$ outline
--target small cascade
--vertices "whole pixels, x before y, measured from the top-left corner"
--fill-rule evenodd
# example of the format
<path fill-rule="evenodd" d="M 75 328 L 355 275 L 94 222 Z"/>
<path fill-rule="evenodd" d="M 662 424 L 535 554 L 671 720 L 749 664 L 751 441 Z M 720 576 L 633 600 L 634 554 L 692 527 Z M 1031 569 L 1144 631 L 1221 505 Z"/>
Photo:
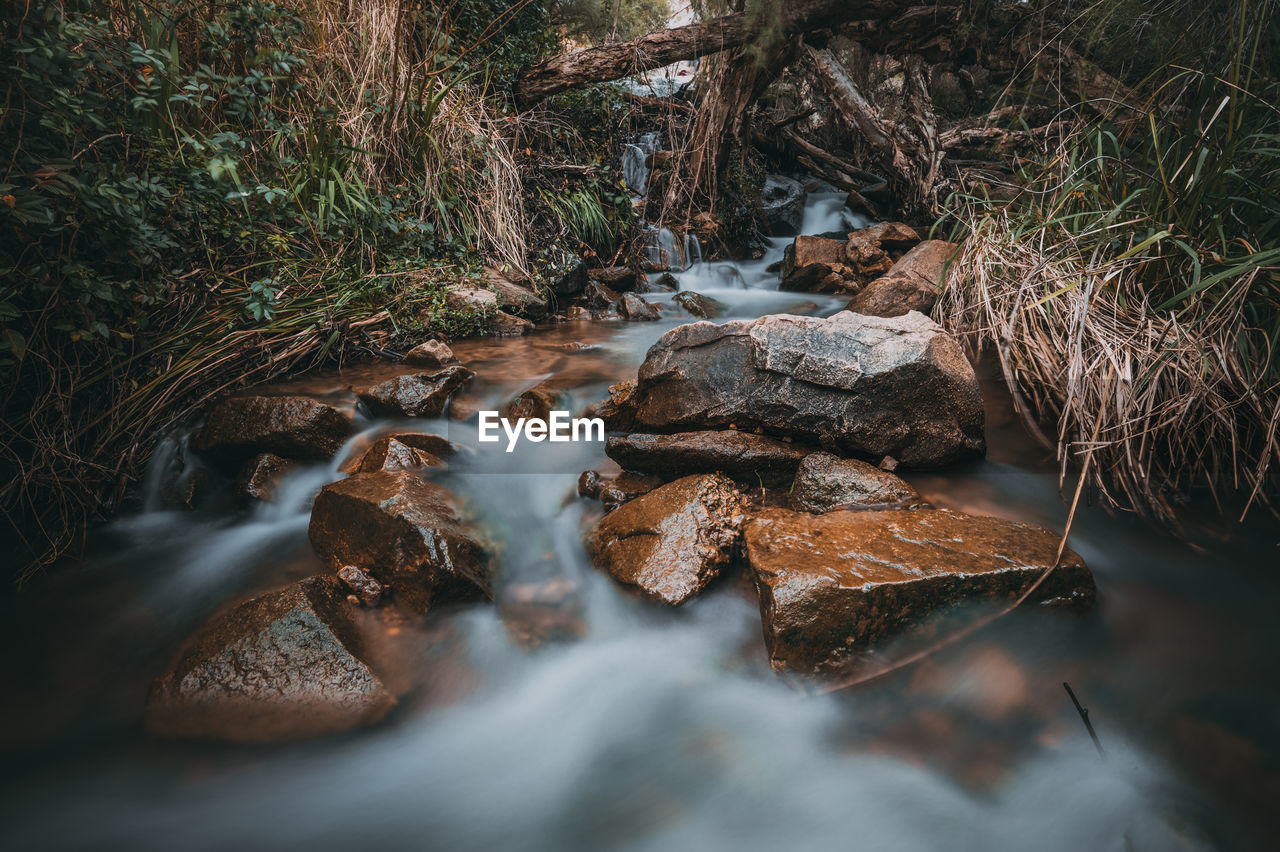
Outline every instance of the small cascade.
<path fill-rule="evenodd" d="M 702 251 L 700 242 L 695 234 L 691 233 L 686 233 L 684 243 L 684 251 L 685 269 L 702 262 Z"/>
<path fill-rule="evenodd" d="M 639 146 L 635 144 L 626 144 L 623 151 L 622 163 L 623 175 L 627 188 L 634 195 L 642 198 L 645 194 L 647 189 L 648 168 L 646 152 Z"/>

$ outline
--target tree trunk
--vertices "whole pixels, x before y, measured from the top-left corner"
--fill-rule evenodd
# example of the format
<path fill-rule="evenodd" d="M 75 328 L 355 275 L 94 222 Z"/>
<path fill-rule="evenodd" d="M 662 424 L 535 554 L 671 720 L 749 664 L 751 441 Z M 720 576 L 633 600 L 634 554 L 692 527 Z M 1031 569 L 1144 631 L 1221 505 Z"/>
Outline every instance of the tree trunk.
<path fill-rule="evenodd" d="M 792 35 L 833 26 L 849 20 L 877 21 L 889 18 L 911 5 L 909 0 L 791 0 L 755 13 L 740 12 L 677 28 L 651 33 L 629 42 L 603 45 L 552 58 L 526 71 L 519 80 L 517 93 L 521 101 L 528 104 L 577 86 L 617 79 L 683 61 L 743 46 L 764 34 L 779 36 L 781 41 Z"/>

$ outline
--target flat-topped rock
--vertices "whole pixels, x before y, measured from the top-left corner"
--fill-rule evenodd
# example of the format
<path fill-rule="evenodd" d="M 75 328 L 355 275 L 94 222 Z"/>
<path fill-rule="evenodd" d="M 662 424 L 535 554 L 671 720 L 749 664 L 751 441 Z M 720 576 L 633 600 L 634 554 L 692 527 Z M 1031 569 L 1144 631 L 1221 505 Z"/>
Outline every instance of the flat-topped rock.
<path fill-rule="evenodd" d="M 920 497 L 914 488 L 897 476 L 860 460 L 840 458 L 829 453 L 814 453 L 805 457 L 798 467 L 789 496 L 791 508 L 800 511 L 819 513 L 850 507 L 894 507 L 917 501 Z"/>
<path fill-rule="evenodd" d="M 803 458 L 813 449 L 765 436 L 733 430 L 715 430 L 665 434 L 634 433 L 626 436 L 608 438 L 605 453 L 626 470 L 649 473 L 671 479 L 695 473 L 722 473 L 750 486 L 776 486 L 790 483 Z"/>
<path fill-rule="evenodd" d="M 462 519 L 451 492 L 409 471 L 381 471 L 356 474 L 325 486 L 314 501 L 308 534 L 317 553 L 336 570 L 352 564 L 384 585 L 391 587 L 397 598 L 421 613 L 434 604 L 492 597 L 490 555 Z"/>
<path fill-rule="evenodd" d="M 742 520 L 744 500 L 728 478 L 712 473 L 678 479 L 629 501 L 605 516 L 587 537 L 587 550 L 594 564 L 620 582 L 634 587 L 650 599 L 670 605 L 680 605 L 698 594 L 729 562 Z"/>
<path fill-rule="evenodd" d="M 375 416 L 438 417 L 443 414 L 452 395 L 475 375 L 463 366 L 454 365 L 437 370 L 398 375 L 364 388 L 354 389 L 358 397 Z"/>
<path fill-rule="evenodd" d="M 1060 539 L 1057 532 L 1000 519 L 939 510 L 837 511 L 819 515 L 765 508 L 743 525 L 744 553 L 759 594 L 765 639 L 774 666 L 809 674 L 840 670 L 864 651 L 966 601 L 1006 601 L 1016 598 L 1054 561 Z M 1058 568 L 1035 593 L 1035 601 L 1080 605 L 1092 602 L 1095 592 L 1091 574 L 1079 556 L 1067 549 Z"/>
<path fill-rule="evenodd" d="M 873 459 L 892 456 L 911 468 L 935 467 L 985 453 L 984 410 L 975 373 L 958 343 L 928 318 L 916 313 L 890 319 L 841 312 L 827 319 L 776 314 L 751 321 L 698 322 L 671 329 L 653 345 L 640 369 L 636 389 L 614 408 L 634 413 L 632 429 L 658 433 L 737 427 L 740 431 L 762 431 Z"/>
<path fill-rule="evenodd" d="M 253 395 L 226 398 L 215 404 L 208 413 L 205 424 L 192 438 L 192 447 L 203 453 L 235 460 L 244 460 L 261 453 L 270 453 L 287 458 L 317 460 L 328 458 L 335 454 L 352 430 L 354 421 L 349 413 L 310 397 L 298 395 Z"/>
<path fill-rule="evenodd" d="M 335 577 L 312 577 L 246 602 L 213 619 L 190 640 L 171 668 L 154 683 L 146 709 L 146 727 L 152 734 L 166 737 L 211 738 L 243 742 L 286 740 L 329 734 L 380 721 L 397 702 L 375 673 L 361 658 L 360 644 L 342 588 Z"/>
<path fill-rule="evenodd" d="M 938 240 L 929 240 L 920 243 L 900 258 L 885 275 L 871 282 L 854 296 L 845 309 L 860 314 L 887 317 L 900 316 L 914 310 L 928 315 L 933 309 L 941 291 L 946 266 L 959 248 L 956 244 Z"/>

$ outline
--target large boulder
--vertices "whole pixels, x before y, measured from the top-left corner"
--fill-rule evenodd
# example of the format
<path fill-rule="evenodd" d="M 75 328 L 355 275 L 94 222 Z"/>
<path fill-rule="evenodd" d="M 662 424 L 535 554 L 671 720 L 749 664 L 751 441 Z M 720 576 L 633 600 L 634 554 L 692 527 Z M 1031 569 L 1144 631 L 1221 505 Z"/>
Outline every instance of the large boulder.
<path fill-rule="evenodd" d="M 458 364 L 438 370 L 398 375 L 364 388 L 354 389 L 358 397 L 375 416 L 440 417 L 443 413 L 453 393 L 474 376 L 473 372 Z"/>
<path fill-rule="evenodd" d="M 434 604 L 491 597 L 490 559 L 486 549 L 463 522 L 450 491 L 407 471 L 359 473 L 326 486 L 315 499 L 308 534 L 317 553 L 335 569 L 354 564 L 377 581 L 392 588 L 397 598 L 421 613 Z"/>
<path fill-rule="evenodd" d="M 328 734 L 379 721 L 396 704 L 393 696 L 361 657 L 361 646 L 341 584 L 334 577 L 312 577 L 253 599 L 210 621 L 187 645 L 171 668 L 153 684 L 146 710 L 146 727 L 157 736 L 211 738 L 235 741 L 264 741 L 301 738 Z"/>
<path fill-rule="evenodd" d="M 778 315 L 721 324 L 702 322 L 680 326 L 664 334 L 650 350 L 639 371 L 637 389 L 614 407 L 633 414 L 633 429 L 664 432 L 728 427 L 791 437 L 875 459 L 890 455 L 911 468 L 935 467 L 985 452 L 984 411 L 976 377 L 959 344 L 928 318 L 916 313 L 893 319 L 867 317 L 843 311 L 827 319 Z"/>
<path fill-rule="evenodd" d="M 603 518 L 587 538 L 587 548 L 594 564 L 622 583 L 637 588 L 648 598 L 670 605 L 679 605 L 697 595 L 729 563 L 743 517 L 744 500 L 727 477 L 706 473 L 677 480 L 627 502 Z"/>
<path fill-rule="evenodd" d="M 626 470 L 648 473 L 672 479 L 696 473 L 723 473 L 747 485 L 780 486 L 791 482 L 801 462 L 813 449 L 765 436 L 734 430 L 717 430 L 661 434 L 636 433 L 607 439 L 606 454 Z"/>
<path fill-rule="evenodd" d="M 919 496 L 915 489 L 900 478 L 865 462 L 854 459 L 843 459 L 828 453 L 812 453 L 804 458 L 800 464 L 791 487 L 789 497 L 791 507 L 799 511 L 822 513 L 842 508 L 899 506 L 917 501 Z"/>
<path fill-rule="evenodd" d="M 743 525 L 744 553 L 758 590 L 766 643 L 774 666 L 811 674 L 839 670 L 868 649 L 968 600 L 1007 601 L 1018 597 L 1055 559 L 1060 537 L 1049 530 L 1004 520 L 938 510 L 840 511 L 818 515 L 767 508 Z M 1065 549 L 1061 563 L 1035 593 L 1036 601 L 1078 605 L 1093 601 L 1093 578 L 1079 555 Z"/>
<path fill-rule="evenodd" d="M 204 426 L 193 435 L 192 445 L 197 451 L 234 460 L 244 460 L 260 453 L 270 453 L 293 459 L 326 459 L 335 454 L 352 430 L 353 420 L 350 413 L 310 397 L 258 395 L 227 398 L 215 405 L 208 414 Z"/>
<path fill-rule="evenodd" d="M 761 202 L 764 215 L 774 236 L 792 236 L 799 232 L 803 222 L 806 195 L 804 187 L 796 180 L 780 175 L 767 175 L 761 194 Z"/>
<path fill-rule="evenodd" d="M 897 317 L 914 310 L 927 315 L 932 312 L 940 292 L 946 267 L 958 248 L 956 244 L 938 240 L 929 240 L 920 243 L 900 258 L 885 275 L 873 281 L 855 295 L 845 310 L 870 316 Z"/>

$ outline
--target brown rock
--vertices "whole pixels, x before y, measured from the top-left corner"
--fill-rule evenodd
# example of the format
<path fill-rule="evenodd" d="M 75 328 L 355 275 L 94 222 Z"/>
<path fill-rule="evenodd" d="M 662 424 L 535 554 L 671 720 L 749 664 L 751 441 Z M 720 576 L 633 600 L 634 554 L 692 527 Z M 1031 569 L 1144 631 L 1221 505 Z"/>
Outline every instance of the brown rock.
<path fill-rule="evenodd" d="M 588 282 L 583 294 L 584 305 L 593 311 L 613 309 L 621 298 L 618 293 L 601 281 L 593 279 Z"/>
<path fill-rule="evenodd" d="M 439 340 L 429 340 L 413 348 L 405 356 L 404 361 L 407 365 L 429 368 L 438 368 L 457 364 L 458 360 L 448 345 Z"/>
<path fill-rule="evenodd" d="M 650 599 L 677 606 L 697 595 L 728 564 L 742 519 L 744 501 L 729 479 L 716 474 L 689 476 L 663 486 L 626 503 L 604 517 L 587 538 L 587 549 L 595 565 L 623 583 L 637 588 Z"/>
<path fill-rule="evenodd" d="M 606 511 L 610 511 L 635 498 L 654 490 L 664 484 L 665 480 L 660 477 L 625 471 L 619 474 L 602 474 L 593 470 L 583 471 L 578 482 L 578 493 L 582 496 L 602 502 Z"/>
<path fill-rule="evenodd" d="M 367 446 L 363 452 L 355 452 L 339 468 L 342 473 L 372 472 L 386 470 L 412 469 L 439 465 L 455 451 L 448 440 L 438 435 L 420 432 L 400 432 L 380 436 Z"/>
<path fill-rule="evenodd" d="M 258 453 L 270 453 L 294 459 L 324 459 L 336 454 L 353 427 L 350 414 L 306 396 L 246 396 L 224 399 L 210 410 L 205 424 L 193 437 L 192 448 L 211 455 L 233 459 L 246 459 Z"/>
<path fill-rule="evenodd" d="M 607 439 L 606 454 L 625 469 L 655 474 L 670 480 L 691 474 L 720 472 L 750 486 L 778 486 L 791 482 L 802 460 L 812 449 L 765 436 L 733 430 L 718 430 L 663 434 L 635 434 Z"/>
<path fill-rule="evenodd" d="M 724 311 L 726 307 L 723 303 L 715 299 L 693 291 L 685 291 L 679 293 L 674 297 L 674 301 L 695 317 L 704 318 L 712 318 L 719 317 Z"/>
<path fill-rule="evenodd" d="M 340 569 L 337 573 L 338 578 L 355 596 L 360 602 L 367 606 L 377 606 L 381 603 L 385 587 L 369 576 L 358 567 L 353 565 L 348 565 Z"/>
<path fill-rule="evenodd" d="M 618 308 L 620 316 L 627 321 L 654 321 L 660 318 L 658 308 L 633 293 L 627 293 L 622 297 Z"/>
<path fill-rule="evenodd" d="M 297 467 L 297 463 L 269 453 L 262 453 L 250 460 L 241 470 L 237 478 L 236 489 L 239 495 L 247 499 L 270 501 L 274 499 L 276 489 L 280 481 Z"/>
<path fill-rule="evenodd" d="M 374 416 L 440 417 L 444 412 L 450 398 L 456 390 L 472 378 L 475 374 L 464 367 L 455 365 L 440 370 L 399 375 L 364 389 L 353 389 Z"/>
<path fill-rule="evenodd" d="M 532 321 L 501 311 L 496 311 L 488 320 L 487 330 L 490 335 L 500 337 L 510 337 L 521 336 L 532 332 L 535 326 Z"/>
<path fill-rule="evenodd" d="M 871 282 L 848 303 L 846 310 L 869 316 L 896 317 L 914 310 L 927 315 L 933 310 L 940 292 L 947 263 L 959 248 L 956 244 L 931 239 L 920 243 L 898 261 L 886 275 Z"/>
<path fill-rule="evenodd" d="M 790 494 L 790 507 L 798 511 L 821 513 L 843 508 L 875 506 L 881 507 L 900 506 L 917 501 L 919 496 L 915 489 L 898 477 L 865 462 L 853 459 L 843 459 L 827 453 L 814 453 L 805 457 L 797 470 Z"/>
<path fill-rule="evenodd" d="M 313 577 L 248 601 L 211 621 L 188 643 L 172 667 L 154 683 L 145 712 L 148 731 L 158 736 L 212 738 L 243 742 L 294 739 L 333 733 L 380 721 L 395 704 L 395 699 L 361 657 L 361 643 L 349 615 L 340 584 L 334 577 Z"/>
<path fill-rule="evenodd" d="M 546 301 L 539 297 L 529 288 L 511 281 L 502 272 L 486 267 L 484 281 L 463 280 L 448 285 L 446 291 L 446 303 L 452 308 L 474 310 L 484 314 L 504 312 L 535 320 L 546 316 L 548 310 Z"/>
<path fill-rule="evenodd" d="M 1055 558 L 1060 537 L 1049 530 L 999 519 L 932 510 L 837 511 L 822 515 L 802 514 L 783 509 L 766 509 L 744 525 L 745 554 L 759 594 L 766 643 L 775 668 L 787 667 L 806 674 L 839 670 L 861 652 L 963 602 L 976 599 L 1007 601 L 1018 596 Z M 1095 593 L 1091 574 L 1079 556 L 1067 549 L 1059 566 L 1037 591 L 1035 600 L 1077 604 L 1091 602 Z"/>
<path fill-rule="evenodd" d="M 619 293 L 627 292 L 633 289 L 641 277 L 638 271 L 624 266 L 616 266 L 600 269 L 588 270 L 589 279 L 600 283 L 610 290 Z"/>
<path fill-rule="evenodd" d="M 813 292 L 832 292 L 840 289 L 840 282 L 844 281 L 845 261 L 845 242 L 817 236 L 798 236 L 786 250 L 781 271 L 782 279 L 780 286 L 782 290 Z"/>
<path fill-rule="evenodd" d="M 523 392 L 508 403 L 503 410 L 503 416 L 514 421 L 520 417 L 549 419 L 553 410 L 568 410 L 571 400 L 566 392 L 552 387 L 545 381 Z"/>
<path fill-rule="evenodd" d="M 410 472 L 359 473 L 326 486 L 315 499 L 308 534 L 318 554 L 336 568 L 353 564 L 385 586 L 390 586 L 400 600 L 421 613 L 436 603 L 490 597 L 491 591 L 489 555 L 461 519 L 452 496 L 447 490 Z"/>
<path fill-rule="evenodd" d="M 554 578 L 543 582 L 510 583 L 505 586 L 498 601 L 499 616 L 511 637 L 524 647 L 536 647 L 546 643 L 579 638 L 586 634 L 587 627 L 578 587 L 567 579 Z"/>
<path fill-rule="evenodd" d="M 637 386 L 637 380 L 628 380 L 608 387 L 609 399 L 594 403 L 584 412 L 584 417 L 602 417 L 608 431 L 631 431 L 635 426 L 636 408 L 635 397 Z"/>

